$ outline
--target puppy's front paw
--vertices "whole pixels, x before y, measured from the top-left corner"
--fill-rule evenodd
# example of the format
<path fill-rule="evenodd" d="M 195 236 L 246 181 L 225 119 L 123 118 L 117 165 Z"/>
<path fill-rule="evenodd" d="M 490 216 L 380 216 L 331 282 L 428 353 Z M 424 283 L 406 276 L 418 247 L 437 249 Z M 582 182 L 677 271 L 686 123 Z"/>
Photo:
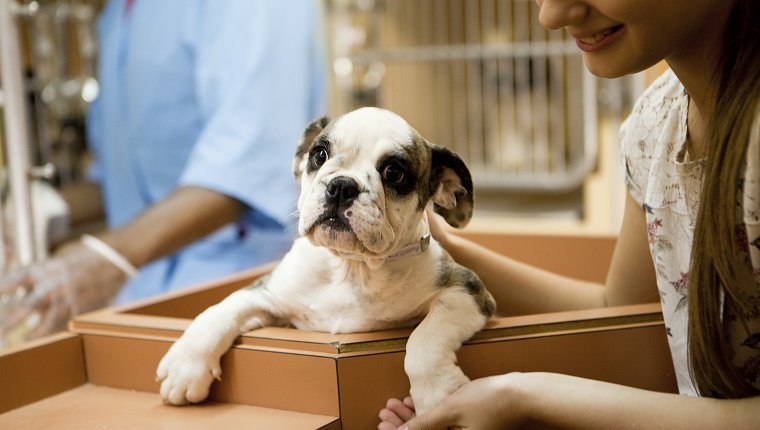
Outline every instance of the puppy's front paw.
<path fill-rule="evenodd" d="M 218 358 L 207 352 L 205 353 L 186 344 L 179 340 L 169 350 L 159 364 L 157 371 L 157 379 L 161 381 L 160 394 L 164 402 L 175 405 L 181 405 L 189 403 L 197 403 L 202 401 L 208 396 L 210 387 L 214 378 L 221 379 L 221 369 Z"/>
<path fill-rule="evenodd" d="M 469 382 L 469 378 L 462 372 L 460 368 L 456 368 L 444 373 L 436 373 L 432 372 L 428 375 L 412 380 L 410 393 L 414 403 L 417 416 L 437 405 L 442 400 L 454 391 L 463 385 Z"/>

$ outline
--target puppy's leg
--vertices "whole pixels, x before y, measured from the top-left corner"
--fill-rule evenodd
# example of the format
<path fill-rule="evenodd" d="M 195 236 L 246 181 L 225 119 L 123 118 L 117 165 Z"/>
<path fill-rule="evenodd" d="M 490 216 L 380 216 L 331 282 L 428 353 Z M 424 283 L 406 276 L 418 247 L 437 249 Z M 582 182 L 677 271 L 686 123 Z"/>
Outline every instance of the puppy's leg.
<path fill-rule="evenodd" d="M 411 394 L 418 414 L 423 413 L 469 380 L 456 363 L 456 353 L 462 343 L 470 338 L 485 325 L 487 318 L 470 293 L 460 287 L 448 287 L 433 302 L 427 315 L 411 334 L 406 346 L 405 369 L 411 384 Z"/>
<path fill-rule="evenodd" d="M 271 312 L 272 307 L 268 299 L 265 278 L 250 287 L 234 292 L 218 304 L 210 307 L 200 314 L 189 326 L 183 335 L 171 347 L 159 364 L 157 371 L 157 378 L 162 381 L 160 392 L 164 402 L 176 405 L 200 402 L 207 397 L 214 378 L 221 379 L 220 358 L 229 348 L 240 333 L 259 327 L 275 323 L 276 319 Z"/>

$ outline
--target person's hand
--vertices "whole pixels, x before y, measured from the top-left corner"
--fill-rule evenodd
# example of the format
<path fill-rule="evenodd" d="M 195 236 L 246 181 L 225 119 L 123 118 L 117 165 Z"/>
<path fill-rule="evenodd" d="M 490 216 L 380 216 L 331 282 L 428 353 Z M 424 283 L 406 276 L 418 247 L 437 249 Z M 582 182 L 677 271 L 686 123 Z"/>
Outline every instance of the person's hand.
<path fill-rule="evenodd" d="M 68 320 L 77 314 L 97 309 L 108 305 L 123 285 L 126 279 L 125 273 L 98 252 L 80 243 L 73 243 L 64 247 L 49 260 L 35 264 L 4 276 L 0 280 L 0 345 L 4 344 L 8 346 L 32 339 L 64 329 Z"/>
<path fill-rule="evenodd" d="M 378 415 L 381 421 L 377 428 L 380 430 L 394 430 L 404 426 L 402 425 L 415 417 L 415 409 L 411 397 L 408 396 L 401 400 L 393 398 L 388 400 L 386 404 L 386 407 L 381 410 Z"/>
<path fill-rule="evenodd" d="M 432 209 L 428 208 L 426 212 L 431 235 L 437 241 L 446 249 L 449 245 L 452 234 L 447 230 L 446 223 L 441 216 L 435 213 Z"/>
<path fill-rule="evenodd" d="M 516 374 L 507 374 L 478 379 L 465 384 L 445 399 L 438 405 L 419 417 L 415 417 L 413 403 L 409 397 L 402 401 L 390 399 L 379 415 L 381 422 L 377 429 L 384 430 L 402 429 L 409 430 L 429 430 L 468 429 L 489 430 L 517 428 L 525 422 L 526 418 L 520 406 L 519 398 L 511 388 L 515 386 L 513 381 Z"/>

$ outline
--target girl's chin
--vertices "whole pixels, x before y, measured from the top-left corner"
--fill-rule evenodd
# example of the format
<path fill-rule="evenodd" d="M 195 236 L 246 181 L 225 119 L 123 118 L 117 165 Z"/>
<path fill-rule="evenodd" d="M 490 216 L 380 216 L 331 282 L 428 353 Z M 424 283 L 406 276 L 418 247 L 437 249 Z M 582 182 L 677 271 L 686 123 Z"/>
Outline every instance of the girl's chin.
<path fill-rule="evenodd" d="M 618 61 L 611 61 L 608 59 L 593 58 L 593 54 L 584 53 L 584 62 L 589 72 L 596 76 L 601 78 L 612 79 L 621 77 L 639 72 L 649 67 L 633 67 L 633 65 Z"/>

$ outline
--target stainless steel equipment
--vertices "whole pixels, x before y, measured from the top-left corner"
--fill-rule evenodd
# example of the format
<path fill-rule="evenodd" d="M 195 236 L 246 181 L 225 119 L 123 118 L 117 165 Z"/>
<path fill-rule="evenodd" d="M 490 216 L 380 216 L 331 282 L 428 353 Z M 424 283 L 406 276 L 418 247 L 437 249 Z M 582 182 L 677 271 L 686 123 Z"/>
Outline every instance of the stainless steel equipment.
<path fill-rule="evenodd" d="M 47 228 L 48 215 L 40 202 L 52 194 L 37 197 L 41 179 L 57 186 L 79 180 L 83 175 L 82 155 L 84 151 L 84 117 L 87 105 L 96 97 L 98 89 L 94 76 L 96 49 L 94 30 L 95 15 L 100 3 L 96 0 L 19 1 L 15 0 L 0 0 L 0 108 L 3 112 L 3 122 L 0 126 L 0 142 L 3 150 L 0 154 L 0 189 L 4 197 L 0 203 L 0 240 L 4 252 L 0 252 L 0 273 L 44 259 L 48 253 Z"/>
<path fill-rule="evenodd" d="M 13 224 L 13 254 L 20 265 L 31 264 L 36 258 L 31 199 L 29 179 L 30 167 L 29 151 L 30 147 L 29 119 L 24 90 L 24 80 L 22 76 L 22 63 L 21 46 L 18 38 L 19 34 L 16 19 L 19 14 L 33 12 L 30 8 L 23 8 L 17 3 L 11 0 L 0 0 L 0 87 L 2 91 L 3 129 L 4 133 L 3 144 L 6 156 L 5 171 L 4 177 L 10 189 L 10 195 L 14 202 Z M 8 252 L 2 252 L 2 262 L 4 268 Z M 6 237 L 5 231 L 0 231 L 3 242 Z M 3 243 L 3 251 L 7 245 Z"/>

